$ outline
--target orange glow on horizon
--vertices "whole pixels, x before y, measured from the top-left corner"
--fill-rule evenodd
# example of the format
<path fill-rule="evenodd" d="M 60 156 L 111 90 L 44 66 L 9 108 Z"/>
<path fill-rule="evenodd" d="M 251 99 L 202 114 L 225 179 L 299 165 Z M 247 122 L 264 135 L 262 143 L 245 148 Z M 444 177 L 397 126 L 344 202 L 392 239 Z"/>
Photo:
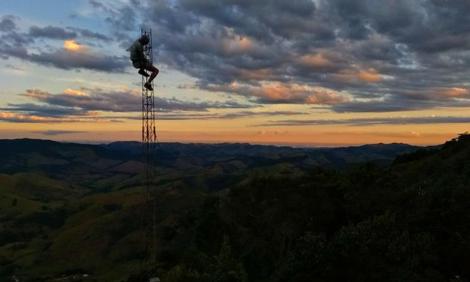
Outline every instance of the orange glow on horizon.
<path fill-rule="evenodd" d="M 237 143 L 270 144 L 297 146 L 326 146 L 330 147 L 383 143 L 406 143 L 416 145 L 434 145 L 441 144 L 455 137 L 459 134 L 468 131 L 466 124 L 412 125 L 387 125 L 352 127 L 346 125 L 330 126 L 318 126 L 264 127 L 260 128 L 248 127 L 242 128 L 234 125 L 214 128 L 212 123 L 207 124 L 207 121 L 161 121 L 158 133 L 160 142 L 205 143 Z M 90 123 L 85 124 L 71 123 L 56 124 L 52 123 L 46 124 L 37 123 L 31 124 L 21 123 L 21 130 L 17 124 L 3 124 L 0 128 L 0 138 L 30 138 L 49 139 L 61 141 L 84 142 L 140 141 L 140 130 L 133 130 L 139 128 L 138 121 L 133 125 L 102 123 Z M 50 131 L 63 131 L 65 134 L 50 135 L 46 133 Z M 204 128 L 203 123 L 208 125 Z"/>

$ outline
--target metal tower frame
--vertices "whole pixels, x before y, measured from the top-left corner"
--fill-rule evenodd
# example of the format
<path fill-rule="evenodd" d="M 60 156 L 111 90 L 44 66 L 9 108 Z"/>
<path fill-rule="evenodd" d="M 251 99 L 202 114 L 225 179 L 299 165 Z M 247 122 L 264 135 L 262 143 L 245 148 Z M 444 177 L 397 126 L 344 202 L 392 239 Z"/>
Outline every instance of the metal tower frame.
<path fill-rule="evenodd" d="M 148 77 L 142 76 L 141 86 L 142 94 L 142 142 L 144 145 L 144 152 L 146 156 L 151 156 L 147 153 L 153 153 L 157 140 L 155 120 L 155 106 L 154 91 L 152 90 L 151 91 L 144 87 L 144 84 L 148 81 Z M 150 38 L 150 43 L 144 46 L 144 53 L 148 60 L 153 64 L 152 36 L 152 32 L 151 29 L 146 30 L 141 28 L 141 36 L 146 35 Z M 153 89 L 153 81 L 152 84 L 151 82 Z"/>
<path fill-rule="evenodd" d="M 142 76 L 141 82 L 142 104 L 142 137 L 143 153 L 145 164 L 145 184 L 146 204 L 144 224 L 145 224 L 145 249 L 150 263 L 155 262 L 156 260 L 156 199 L 155 194 L 152 188 L 152 181 L 155 175 L 154 164 L 155 154 L 157 141 L 156 126 L 156 122 L 154 91 L 144 87 L 144 84 L 148 81 L 148 77 Z M 151 41 L 146 45 L 144 45 L 144 54 L 151 64 L 153 64 L 152 33 L 151 29 L 141 28 L 141 36 L 147 35 Z M 151 84 L 153 90 L 153 81 Z"/>

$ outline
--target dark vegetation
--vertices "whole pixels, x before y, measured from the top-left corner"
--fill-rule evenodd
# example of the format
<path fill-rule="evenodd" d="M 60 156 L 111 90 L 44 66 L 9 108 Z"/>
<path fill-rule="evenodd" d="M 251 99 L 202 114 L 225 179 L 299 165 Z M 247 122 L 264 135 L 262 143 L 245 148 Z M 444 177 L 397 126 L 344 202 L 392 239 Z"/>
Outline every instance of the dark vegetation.
<path fill-rule="evenodd" d="M 152 264 L 162 281 L 447 281 L 470 281 L 470 135 L 462 135 L 441 146 L 430 148 L 414 148 L 403 145 L 375 145 L 356 148 L 313 150 L 238 144 L 212 145 L 163 144 L 160 150 L 153 187 L 157 201 L 157 244 L 156 263 Z M 24 281 L 129 281 L 139 278 L 140 262 L 144 254 L 141 218 L 146 210 L 143 204 L 142 167 L 138 155 L 140 146 L 136 143 L 115 143 L 105 146 L 68 144 L 30 140 L 16 140 L 1 144 L 0 205 L 0 281 L 15 278 Z"/>

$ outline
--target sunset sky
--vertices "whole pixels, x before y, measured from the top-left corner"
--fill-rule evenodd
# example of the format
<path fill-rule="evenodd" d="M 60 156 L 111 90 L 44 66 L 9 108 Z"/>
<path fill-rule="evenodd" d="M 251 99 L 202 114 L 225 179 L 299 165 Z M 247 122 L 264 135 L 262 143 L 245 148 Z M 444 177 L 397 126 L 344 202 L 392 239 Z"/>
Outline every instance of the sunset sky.
<path fill-rule="evenodd" d="M 227 0 L 79 0 L 75 1 L 51 0 L 1 0 L 0 8 L 0 138 L 34 138 L 86 142 L 107 142 L 121 140 L 139 140 L 141 127 L 140 77 L 130 63 L 126 50 L 139 35 L 141 26 L 153 28 L 154 64 L 162 71 L 156 80 L 157 128 L 160 141 L 196 142 L 243 142 L 300 146 L 332 146 L 400 142 L 424 145 L 441 143 L 469 130 L 470 112 L 470 0 L 299 0 L 279 1 Z"/>

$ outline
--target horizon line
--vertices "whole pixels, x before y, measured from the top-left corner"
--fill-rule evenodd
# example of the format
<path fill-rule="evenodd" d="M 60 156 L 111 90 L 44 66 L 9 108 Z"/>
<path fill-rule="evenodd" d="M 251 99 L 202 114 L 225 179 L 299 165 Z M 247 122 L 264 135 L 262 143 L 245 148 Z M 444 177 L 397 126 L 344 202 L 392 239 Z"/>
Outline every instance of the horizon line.
<path fill-rule="evenodd" d="M 202 141 L 160 141 L 155 144 L 184 144 L 188 145 L 192 144 L 211 145 L 219 145 L 228 144 L 226 145 L 243 144 L 253 146 L 273 146 L 277 147 L 304 148 L 333 148 L 356 147 L 371 145 L 407 145 L 417 147 L 430 147 L 442 145 L 445 143 L 419 145 L 402 142 L 389 142 L 387 143 L 383 142 L 369 143 L 353 144 L 343 143 L 315 144 L 293 143 L 273 143 L 251 142 L 236 142 L 214 141 L 200 142 Z M 61 143 L 88 145 L 108 145 L 114 143 L 142 143 L 141 141 L 131 140 L 98 140 L 100 141 L 92 140 L 59 140 L 39 138 L 33 138 L 25 137 L 23 138 L 0 138 L 0 141 L 32 140 L 37 141 L 49 141 Z"/>

